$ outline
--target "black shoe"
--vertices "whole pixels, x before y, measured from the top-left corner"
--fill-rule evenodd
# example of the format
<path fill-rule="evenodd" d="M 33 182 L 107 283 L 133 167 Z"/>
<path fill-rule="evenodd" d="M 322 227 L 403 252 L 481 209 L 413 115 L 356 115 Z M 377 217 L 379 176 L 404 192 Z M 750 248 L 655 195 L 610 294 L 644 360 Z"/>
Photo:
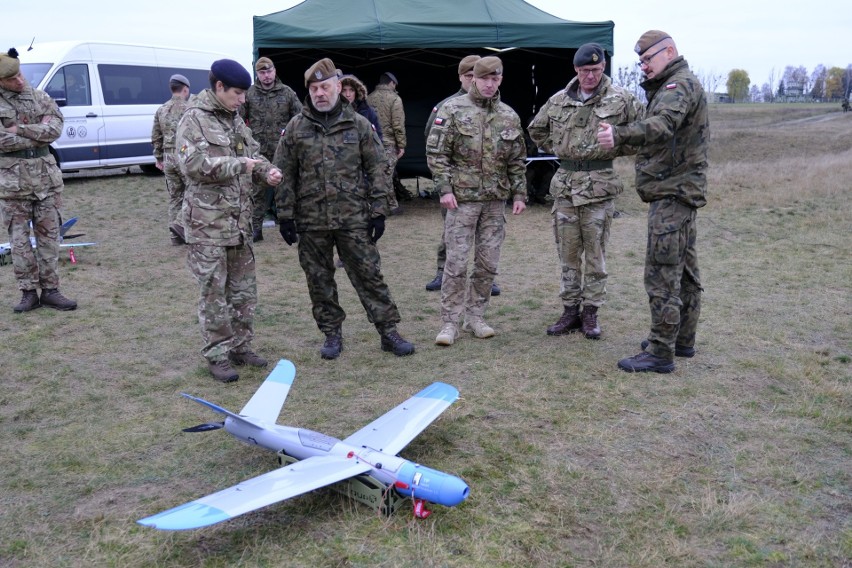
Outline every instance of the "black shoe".
<path fill-rule="evenodd" d="M 342 335 L 332 334 L 331 335 L 327 335 L 323 345 L 320 350 L 321 358 L 331 360 L 336 359 L 340 354 L 343 349 Z"/>
<path fill-rule="evenodd" d="M 498 296 L 501 294 L 501 290 L 499 286 L 495 283 L 492 283 L 491 290 L 491 296 Z"/>
<path fill-rule="evenodd" d="M 412 354 L 415 352 L 415 346 L 401 337 L 397 330 L 381 335 L 381 350 L 388 352 L 392 352 L 397 356 L 404 356 Z"/>
<path fill-rule="evenodd" d="M 438 271 L 435 276 L 433 280 L 426 284 L 425 289 L 428 291 L 437 291 L 441 290 L 442 284 L 443 271 Z"/>
<path fill-rule="evenodd" d="M 694 348 L 676 344 L 675 349 L 675 356 L 680 357 L 687 358 L 691 358 L 695 356 L 696 352 Z M 647 349 L 649 342 L 648 340 L 643 340 L 640 345 L 643 351 Z"/>
<path fill-rule="evenodd" d="M 673 361 L 665 359 L 644 351 L 636 355 L 623 359 L 618 362 L 618 367 L 622 370 L 629 372 L 646 372 L 671 373 L 675 368 Z"/>
<path fill-rule="evenodd" d="M 255 229 L 253 232 L 253 242 L 259 242 L 264 240 L 262 229 Z"/>

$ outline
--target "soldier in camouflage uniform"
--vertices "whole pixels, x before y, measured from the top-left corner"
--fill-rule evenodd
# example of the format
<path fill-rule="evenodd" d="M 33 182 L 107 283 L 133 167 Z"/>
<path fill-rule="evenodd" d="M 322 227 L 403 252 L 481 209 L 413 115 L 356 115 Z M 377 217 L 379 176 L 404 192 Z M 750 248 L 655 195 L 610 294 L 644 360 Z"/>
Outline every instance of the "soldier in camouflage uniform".
<path fill-rule="evenodd" d="M 445 241 L 447 245 L 447 256 L 442 283 L 441 314 L 443 325 L 435 341 L 438 345 L 452 345 L 458 334 L 458 324 L 463 312 L 465 317 L 463 328 L 479 338 L 493 337 L 496 332 L 483 319 L 490 298 L 492 282 L 497 273 L 501 246 L 505 235 L 505 205 L 509 197 L 513 199 L 513 214 L 518 215 L 525 210 L 526 189 L 524 161 L 526 152 L 519 116 L 507 105 L 500 102 L 499 87 L 503 77 L 503 65 L 498 57 L 484 57 L 474 64 L 474 81 L 467 95 L 451 99 L 438 111 L 427 142 L 427 160 L 442 206 L 448 209 L 445 221 Z M 472 251 L 474 258 L 473 269 L 468 282 L 468 261 Z"/>
<path fill-rule="evenodd" d="M 605 56 L 603 48 L 594 42 L 579 46 L 573 60 L 576 77 L 562 90 L 552 96 L 533 119 L 528 128 L 529 135 L 538 147 L 557 156 L 560 162 L 559 169 L 551 180 L 550 191 L 554 199 L 552 211 L 555 241 L 561 268 L 561 297 L 564 312 L 555 324 L 547 328 L 547 335 L 563 335 L 581 329 L 587 339 L 599 339 L 601 331 L 597 321 L 597 310 L 605 302 L 607 277 L 605 252 L 613 216 L 615 197 L 623 191 L 623 185 L 613 170 L 613 159 L 620 154 L 636 152 L 636 148 L 627 146 L 606 150 L 598 144 L 596 135 L 599 123 L 623 124 L 637 120 L 643 116 L 642 105 L 631 93 L 612 84 L 610 78 L 604 74 Z"/>
<path fill-rule="evenodd" d="M 22 296 L 21 301 L 12 309 L 17 313 L 25 312 L 44 306 L 64 311 L 76 309 L 78 303 L 63 296 L 59 291 L 58 266 L 61 194 L 63 187 L 62 174 L 49 150 L 49 144 L 61 135 L 64 119 L 56 104 L 45 92 L 32 88 L 21 74 L 17 51 L 13 48 L 6 54 L 0 54 L 0 215 L 9 235 L 14 272 Z M 30 223 L 34 234 L 36 246 L 34 251 L 30 238 Z M 36 292 L 41 287 L 41 298 Z"/>
<path fill-rule="evenodd" d="M 252 131 L 252 135 L 261 144 L 261 154 L 268 160 L 272 160 L 281 134 L 288 122 L 301 111 L 302 106 L 294 90 L 277 78 L 273 62 L 268 57 L 260 57 L 255 64 L 257 80 L 246 93 L 246 100 L 240 109 L 240 114 Z M 273 207 L 274 189 L 261 182 L 254 185 L 253 240 L 257 242 L 263 240 L 262 225 L 265 213 Z"/>
<path fill-rule="evenodd" d="M 168 219 L 172 245 L 179 245 L 185 244 L 184 231 L 179 218 L 182 207 L 185 188 L 185 183 L 182 177 L 175 152 L 175 132 L 180 118 L 187 107 L 190 93 L 190 83 L 186 77 L 179 74 L 170 76 L 169 85 L 172 95 L 171 99 L 156 110 L 151 135 L 154 155 L 157 168 L 163 171 L 169 196 Z"/>
<path fill-rule="evenodd" d="M 374 91 L 369 94 L 367 100 L 368 104 L 376 110 L 383 133 L 382 141 L 384 145 L 387 159 L 385 171 L 388 178 L 392 182 L 397 162 L 404 154 L 407 143 L 405 124 L 405 115 L 402 101 L 396 90 L 398 82 L 395 76 L 389 72 L 385 72 L 380 77 L 379 82 Z M 401 211 L 396 193 L 391 185 L 391 190 L 388 195 L 389 204 L 392 212 L 397 214 Z M 410 197 L 408 194 L 402 197 Z"/>
<path fill-rule="evenodd" d="M 706 96 L 700 82 L 689 70 L 687 62 L 679 53 L 670 35 L 658 30 L 651 30 L 641 36 L 635 47 L 645 79 L 641 85 L 647 95 L 646 118 L 620 127 L 603 123 L 597 137 L 604 149 L 631 145 L 641 146 L 636 158 L 636 188 L 641 199 L 649 204 L 644 284 L 649 297 L 651 316 L 651 330 L 640 354 L 620 360 L 618 367 L 629 372 L 648 371 L 666 373 L 674 370 L 674 356 L 691 357 L 695 354 L 694 344 L 701 303 L 701 287 L 696 248 L 696 210 L 706 204 L 706 185 L 707 153 L 710 134 Z"/>
<path fill-rule="evenodd" d="M 333 61 L 324 57 L 305 72 L 305 84 L 309 91 L 301 113 L 289 123 L 276 151 L 274 162 L 283 172 L 283 181 L 275 193 L 281 234 L 288 246 L 298 241 L 299 262 L 305 273 L 315 321 L 326 337 L 320 353 L 323 359 L 336 359 L 343 349 L 342 323 L 346 315 L 339 303 L 335 279 L 334 250 L 336 248 L 347 274 L 365 309 L 370 322 L 374 324 L 381 337 L 381 349 L 401 356 L 414 353 L 414 345 L 402 338 L 395 327 L 401 317 L 381 274 L 379 253 L 375 243 L 383 235 L 390 178 L 382 173 L 385 163 L 376 131 L 367 119 L 356 112 L 341 96 L 341 86 Z"/>
<path fill-rule="evenodd" d="M 239 375 L 230 364 L 266 367 L 267 361 L 252 351 L 253 321 L 257 298 L 251 219 L 252 205 L 252 180 L 264 180 L 273 187 L 281 181 L 281 172 L 260 154 L 260 147 L 237 112 L 251 83 L 251 76 L 238 62 L 222 58 L 211 65 L 210 86 L 195 97 L 179 123 L 176 136 L 180 166 L 187 183 L 182 214 L 188 250 L 187 265 L 199 283 L 201 295 L 198 308 L 199 320 L 205 345 L 201 351 L 215 380 L 226 382 L 237 380 Z"/>

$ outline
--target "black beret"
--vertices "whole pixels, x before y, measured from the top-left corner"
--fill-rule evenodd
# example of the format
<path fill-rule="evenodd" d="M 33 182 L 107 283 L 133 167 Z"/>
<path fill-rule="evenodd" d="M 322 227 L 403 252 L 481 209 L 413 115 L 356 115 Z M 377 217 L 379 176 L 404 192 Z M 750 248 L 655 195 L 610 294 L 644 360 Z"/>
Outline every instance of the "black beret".
<path fill-rule="evenodd" d="M 397 79 L 394 74 L 388 71 L 389 72 L 384 72 L 383 75 L 393 82 L 394 82 L 398 87 L 399 83 Z"/>
<path fill-rule="evenodd" d="M 221 59 L 214 62 L 211 67 L 211 71 L 217 80 L 221 81 L 225 85 L 229 87 L 234 87 L 246 90 L 251 86 L 252 78 L 248 71 L 239 63 L 230 59 Z"/>
<path fill-rule="evenodd" d="M 587 43 L 580 46 L 577 50 L 573 59 L 573 63 L 575 67 L 579 67 L 598 64 L 605 61 L 604 51 L 601 45 L 594 43 Z"/>

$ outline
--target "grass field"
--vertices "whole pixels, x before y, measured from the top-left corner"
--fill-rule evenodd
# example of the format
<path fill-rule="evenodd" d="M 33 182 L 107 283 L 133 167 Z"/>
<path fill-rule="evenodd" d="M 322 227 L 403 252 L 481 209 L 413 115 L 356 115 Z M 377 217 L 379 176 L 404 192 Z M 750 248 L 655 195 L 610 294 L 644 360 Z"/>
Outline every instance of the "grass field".
<path fill-rule="evenodd" d="M 291 358 L 298 374 L 279 421 L 343 438 L 436 379 L 454 384 L 463 397 L 401 453 L 404 457 L 465 478 L 472 496 L 458 508 L 441 508 L 423 522 L 405 511 L 387 519 L 329 490 L 317 491 L 207 529 L 167 534 L 139 526 L 134 521 L 275 468 L 275 455 L 244 445 L 222 432 L 184 434 L 181 429 L 218 417 L 178 395 L 185 391 L 239 411 L 266 373 L 244 369 L 238 382 L 226 385 L 212 381 L 201 358 L 195 288 L 180 247 L 171 247 L 165 230 L 166 196 L 162 178 L 131 174 L 67 177 L 63 210 L 98 247 L 76 250 L 77 264 L 62 261 L 62 291 L 81 305 L 76 312 L 11 313 L 19 297 L 10 265 L 0 267 L 0 322 L 3 386 L 0 396 L 0 567 L 294 566 L 605 567 L 852 566 L 852 211 L 852 115 L 839 113 L 839 105 L 713 105 L 711 111 L 712 137 L 709 204 L 699 212 L 699 259 L 705 291 L 695 359 L 678 359 L 673 375 L 624 374 L 615 367 L 619 358 L 637 353 L 650 321 L 642 282 L 646 208 L 633 191 L 630 160 L 616 164 L 629 187 L 619 199 L 609 250 L 608 302 L 599 313 L 604 338 L 548 337 L 543 331 L 561 314 L 557 264 L 548 209 L 537 205 L 509 221 L 498 280 L 504 294 L 493 299 L 486 318 L 499 334 L 488 341 L 465 336 L 451 348 L 436 347 L 440 295 L 423 290 L 434 274 L 441 219 L 436 201 L 418 200 L 390 220 L 380 245 L 385 276 L 402 314 L 401 333 L 417 344 L 417 354 L 400 359 L 384 352 L 348 281 L 338 273 L 347 347 L 339 361 L 320 360 L 321 336 L 312 320 L 305 282 L 295 254 L 272 229 L 256 248 L 259 289 L 255 349 L 269 359 Z"/>

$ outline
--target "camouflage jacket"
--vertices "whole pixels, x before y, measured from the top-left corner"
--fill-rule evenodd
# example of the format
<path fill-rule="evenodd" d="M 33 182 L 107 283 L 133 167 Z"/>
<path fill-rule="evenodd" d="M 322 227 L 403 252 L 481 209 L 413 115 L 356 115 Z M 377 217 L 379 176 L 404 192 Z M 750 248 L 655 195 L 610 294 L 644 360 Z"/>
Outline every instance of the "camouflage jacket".
<path fill-rule="evenodd" d="M 182 213 L 187 243 L 220 246 L 232 246 L 251 242 L 252 190 L 251 175 L 246 174 L 245 157 L 264 160 L 255 166 L 252 174 L 257 181 L 265 178 L 272 165 L 259 153 L 259 145 L 252 137 L 251 132 L 239 115 L 223 106 L 212 91 L 206 89 L 195 97 L 179 122 L 176 135 L 177 151 L 181 170 L 187 180 Z"/>
<path fill-rule="evenodd" d="M 467 94 L 467 92 L 460 88 L 458 92 L 455 93 L 444 99 L 435 105 L 431 111 L 425 127 L 424 134 L 425 138 L 428 139 L 431 129 L 438 112 L 443 106 L 448 101 L 456 97 L 463 96 Z"/>
<path fill-rule="evenodd" d="M 294 219 L 299 232 L 319 230 L 364 229 L 372 217 L 388 214 L 387 198 L 390 180 L 384 174 L 386 159 L 376 131 L 367 119 L 356 112 L 341 96 L 337 105 L 327 113 L 320 113 L 306 100 L 301 113 L 290 122 L 280 140 L 273 161 L 282 171 L 283 179 L 276 192 L 278 219 Z M 366 183 L 365 176 L 370 180 L 376 183 Z"/>
<path fill-rule="evenodd" d="M 151 137 L 153 148 L 153 153 L 156 160 L 162 162 L 164 153 L 173 152 L 175 148 L 175 135 L 178 123 L 184 111 L 188 108 L 189 104 L 182 96 L 175 94 L 171 99 L 157 109 L 154 118 Z"/>
<path fill-rule="evenodd" d="M 643 201 L 650 202 L 671 197 L 690 207 L 698 208 L 706 205 L 706 177 L 708 144 L 710 135 L 706 96 L 700 82 L 689 70 L 687 62 L 680 56 L 669 64 L 660 75 L 641 84 L 646 93 L 648 101 L 645 119 L 627 125 L 614 127 L 613 132 L 616 145 L 641 145 L 635 162 L 637 192 Z"/>
<path fill-rule="evenodd" d="M 529 135 L 538 147 L 557 156 L 566 166 L 569 161 L 610 161 L 619 155 L 636 153 L 637 147 L 623 146 L 606 151 L 597 143 L 597 129 L 602 120 L 616 126 L 641 119 L 644 115 L 643 107 L 636 97 L 627 91 L 612 84 L 610 78 L 603 74 L 597 90 L 591 97 L 584 101 L 580 98 L 578 78 L 572 79 L 566 87 L 552 96 L 532 120 L 528 128 Z M 623 191 L 623 185 L 611 167 L 586 171 L 576 171 L 569 167 L 560 167 L 551 180 L 550 194 L 556 197 L 571 200 L 573 207 L 611 199 Z"/>
<path fill-rule="evenodd" d="M 500 101 L 499 93 L 489 99 L 484 99 L 473 84 L 468 95 L 451 99 L 438 111 L 426 145 L 428 166 L 432 173 L 436 190 L 441 194 L 454 193 L 458 202 L 471 202 L 495 200 L 506 200 L 511 196 L 514 201 L 526 201 L 525 165 L 526 149 L 519 117 L 512 108 Z"/>
<path fill-rule="evenodd" d="M 367 103 L 376 110 L 383 133 L 383 141 L 385 145 L 403 149 L 407 146 L 407 142 L 405 126 L 405 115 L 401 98 L 394 89 L 387 85 L 377 85 L 375 90 L 367 96 Z"/>
<path fill-rule="evenodd" d="M 61 192 L 63 187 L 62 174 L 54 158 L 47 150 L 49 145 L 61 135 L 64 123 L 64 118 L 55 102 L 45 92 L 32 88 L 28 83 L 20 94 L 0 87 L 0 124 L 4 127 L 18 126 L 16 135 L 0 128 L 0 199 L 14 199 L 41 200 Z M 12 156 L 7 154 L 35 149 L 45 155 L 36 157 Z M 47 116 L 51 118 L 43 124 L 42 119 Z"/>
<path fill-rule="evenodd" d="M 261 145 L 261 154 L 271 160 L 274 155 L 281 133 L 292 118 L 301 112 L 302 105 L 293 89 L 277 79 L 269 90 L 256 83 L 247 90 L 245 103 L 240 107 L 240 115 L 251 129 L 254 137 Z"/>

